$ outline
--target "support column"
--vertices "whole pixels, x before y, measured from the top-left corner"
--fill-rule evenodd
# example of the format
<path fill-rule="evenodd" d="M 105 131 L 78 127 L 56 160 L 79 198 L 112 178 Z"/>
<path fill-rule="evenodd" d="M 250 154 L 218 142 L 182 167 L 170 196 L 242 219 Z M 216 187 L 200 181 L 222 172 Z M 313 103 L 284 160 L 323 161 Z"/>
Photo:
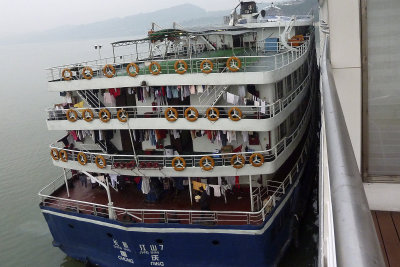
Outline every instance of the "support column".
<path fill-rule="evenodd" d="M 249 175 L 249 184 L 250 196 L 251 210 L 253 213 L 254 209 L 254 203 L 252 191 L 252 177 L 253 176 Z"/>
<path fill-rule="evenodd" d="M 67 194 L 68 198 L 70 198 L 70 196 L 68 182 L 65 168 L 63 168 L 64 174 L 64 178 L 66 186 Z"/>
<path fill-rule="evenodd" d="M 188 176 L 189 186 L 189 191 L 191 203 L 191 206 L 193 206 L 193 203 L 192 190 L 191 178 L 189 177 Z"/>

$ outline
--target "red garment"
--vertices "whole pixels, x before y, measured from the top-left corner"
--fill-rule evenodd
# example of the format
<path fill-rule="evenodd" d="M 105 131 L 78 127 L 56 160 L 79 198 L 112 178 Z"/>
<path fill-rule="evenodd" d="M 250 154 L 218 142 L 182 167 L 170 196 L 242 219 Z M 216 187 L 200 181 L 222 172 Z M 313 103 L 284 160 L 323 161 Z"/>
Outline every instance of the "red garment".
<path fill-rule="evenodd" d="M 79 139 L 76 132 L 74 131 L 70 131 L 70 134 L 74 137 L 72 138 L 76 141 L 80 140 Z"/>
<path fill-rule="evenodd" d="M 237 153 L 242 151 L 242 145 L 240 145 L 240 146 L 234 149 L 233 152 L 233 153 Z"/>
<path fill-rule="evenodd" d="M 117 88 L 113 89 L 109 89 L 109 93 L 115 97 L 120 96 L 121 94 L 121 90 L 120 88 Z"/>
<path fill-rule="evenodd" d="M 239 180 L 239 176 L 235 176 L 235 187 L 240 188 Z"/>

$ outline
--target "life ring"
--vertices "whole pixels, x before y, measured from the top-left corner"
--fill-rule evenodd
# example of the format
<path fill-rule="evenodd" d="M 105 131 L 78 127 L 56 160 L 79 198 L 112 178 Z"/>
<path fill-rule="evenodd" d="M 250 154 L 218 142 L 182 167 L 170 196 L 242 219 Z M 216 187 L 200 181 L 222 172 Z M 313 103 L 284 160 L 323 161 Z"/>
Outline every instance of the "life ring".
<path fill-rule="evenodd" d="M 265 160 L 263 155 L 259 153 L 254 153 L 250 158 L 249 160 L 251 164 L 255 167 L 260 167 L 264 164 L 264 160 Z"/>
<path fill-rule="evenodd" d="M 87 164 L 87 157 L 85 153 L 83 152 L 79 152 L 77 156 L 77 159 L 80 165 L 81 164 L 83 166 Z"/>
<path fill-rule="evenodd" d="M 152 75 L 159 75 L 161 72 L 161 65 L 157 62 L 152 62 L 149 66 L 149 70 Z M 153 66 L 156 66 L 155 70 L 154 68 L 153 70 Z"/>
<path fill-rule="evenodd" d="M 200 65 L 200 68 L 203 73 L 208 74 L 212 72 L 214 67 L 214 65 L 212 61 L 208 59 L 206 59 L 202 61 Z"/>
<path fill-rule="evenodd" d="M 110 121 L 111 117 L 111 115 L 109 111 L 107 110 L 109 109 L 101 109 L 99 113 L 99 117 L 102 122 L 106 123 Z"/>
<path fill-rule="evenodd" d="M 190 107 L 185 110 L 185 117 L 188 121 L 193 122 L 194 122 L 198 119 L 199 115 L 199 113 L 197 109 L 193 107 Z"/>
<path fill-rule="evenodd" d="M 92 68 L 88 67 L 84 67 L 82 70 L 82 74 L 83 78 L 87 80 L 91 80 L 93 77 L 93 72 Z M 89 72 L 89 75 L 86 73 Z"/>
<path fill-rule="evenodd" d="M 119 111 L 118 109 L 117 116 L 118 120 L 121 122 L 126 123 L 128 120 L 128 114 L 126 110 L 122 109 L 120 109 Z"/>
<path fill-rule="evenodd" d="M 78 118 L 78 115 L 76 111 L 72 109 L 69 109 L 66 114 L 67 120 L 71 122 L 76 122 Z M 72 116 L 71 114 L 72 112 Z"/>
<path fill-rule="evenodd" d="M 236 155 L 234 155 L 231 159 L 231 165 L 236 169 L 240 169 L 244 167 L 245 163 L 245 159 L 242 155 L 238 154 Z"/>
<path fill-rule="evenodd" d="M 108 64 L 104 66 L 102 72 L 103 70 L 103 74 L 108 78 L 113 78 L 115 76 L 116 72 L 116 70 L 114 66 L 110 64 Z"/>
<path fill-rule="evenodd" d="M 226 67 L 232 72 L 236 72 L 240 70 L 242 63 L 241 65 L 241 60 L 239 58 L 235 57 L 231 57 L 227 60 Z"/>
<path fill-rule="evenodd" d="M 139 70 L 140 70 L 137 64 L 133 63 L 131 63 L 127 65 L 126 70 L 129 76 L 133 77 L 137 77 L 135 76 L 139 75 Z M 132 67 L 136 69 L 135 70 L 133 73 L 131 70 Z"/>
<path fill-rule="evenodd" d="M 188 64 L 183 60 L 179 60 L 175 62 L 174 67 L 176 73 L 177 71 L 177 73 L 182 75 L 186 73 L 188 69 Z"/>
<path fill-rule="evenodd" d="M 67 68 L 62 71 L 62 76 L 65 81 L 69 81 L 72 80 L 72 71 L 69 69 Z M 68 73 L 68 75 L 65 74 Z"/>
<path fill-rule="evenodd" d="M 174 121 L 178 120 L 178 113 L 176 109 L 171 107 L 166 109 L 164 114 L 166 119 L 170 122 L 176 122 Z"/>
<path fill-rule="evenodd" d="M 242 116 L 243 115 L 241 110 L 240 109 L 236 107 L 232 107 L 229 111 L 228 113 L 229 117 L 232 121 L 237 121 L 241 120 Z"/>
<path fill-rule="evenodd" d="M 58 161 L 60 158 L 59 151 L 57 149 L 53 148 L 50 153 L 52 158 L 54 159 L 52 160 Z"/>
<path fill-rule="evenodd" d="M 83 119 L 87 122 L 91 122 L 94 118 L 94 115 L 91 109 L 85 109 L 84 111 L 83 109 L 82 115 Z"/>
<path fill-rule="evenodd" d="M 107 166 L 105 158 L 101 155 L 97 155 L 95 159 L 95 162 L 98 168 L 103 169 Z"/>
<path fill-rule="evenodd" d="M 185 170 L 186 166 L 186 161 L 181 157 L 175 157 L 172 161 L 172 165 L 175 171 L 181 171 Z"/>
<path fill-rule="evenodd" d="M 59 158 L 60 158 L 62 162 L 68 162 L 68 153 L 64 150 L 60 150 L 59 153 Z"/>
<path fill-rule="evenodd" d="M 219 119 L 220 113 L 218 109 L 214 107 L 209 107 L 211 108 L 208 108 L 206 112 L 206 117 L 207 115 L 208 120 L 213 121 L 217 121 Z"/>
<path fill-rule="evenodd" d="M 199 164 L 202 169 L 206 171 L 209 171 L 213 169 L 215 165 L 215 162 L 213 158 L 209 156 L 205 156 L 201 158 Z"/>

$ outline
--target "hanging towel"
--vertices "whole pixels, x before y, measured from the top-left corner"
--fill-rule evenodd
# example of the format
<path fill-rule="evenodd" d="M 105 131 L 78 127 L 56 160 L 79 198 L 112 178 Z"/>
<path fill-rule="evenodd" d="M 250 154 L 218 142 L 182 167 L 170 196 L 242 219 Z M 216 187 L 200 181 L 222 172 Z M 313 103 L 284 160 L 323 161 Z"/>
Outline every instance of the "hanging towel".
<path fill-rule="evenodd" d="M 203 86 L 202 85 L 198 85 L 196 86 L 197 92 L 198 93 L 203 93 L 204 91 Z"/>
<path fill-rule="evenodd" d="M 210 187 L 214 189 L 214 196 L 217 197 L 221 197 L 221 189 L 220 185 L 209 185 Z"/>

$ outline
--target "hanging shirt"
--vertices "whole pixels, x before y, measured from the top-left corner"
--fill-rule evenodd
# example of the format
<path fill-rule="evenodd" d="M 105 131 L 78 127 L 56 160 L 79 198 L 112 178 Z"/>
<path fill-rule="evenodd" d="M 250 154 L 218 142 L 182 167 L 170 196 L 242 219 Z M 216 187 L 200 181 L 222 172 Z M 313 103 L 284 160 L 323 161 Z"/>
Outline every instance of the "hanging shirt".
<path fill-rule="evenodd" d="M 190 90 L 190 94 L 196 94 L 196 89 L 194 85 L 191 85 L 189 89 Z"/>
<path fill-rule="evenodd" d="M 221 189 L 220 185 L 209 185 L 210 187 L 214 189 L 214 196 L 217 197 L 221 197 Z"/>
<path fill-rule="evenodd" d="M 112 186 L 113 187 L 115 188 L 118 183 L 117 178 L 118 176 L 115 174 L 111 174 L 109 175 L 111 180 Z"/>
<path fill-rule="evenodd" d="M 245 87 L 244 85 L 240 85 L 238 88 L 238 93 L 240 97 L 245 97 L 246 93 Z"/>
<path fill-rule="evenodd" d="M 143 177 L 142 180 L 141 191 L 142 189 L 143 194 L 148 194 L 150 191 L 150 178 L 148 177 Z"/>
<path fill-rule="evenodd" d="M 249 135 L 247 131 L 242 131 L 243 142 L 246 143 L 249 141 Z"/>
<path fill-rule="evenodd" d="M 204 91 L 203 86 L 202 85 L 198 85 L 196 86 L 197 92 L 198 93 L 203 93 Z"/>
<path fill-rule="evenodd" d="M 259 111 L 263 114 L 267 113 L 266 112 L 266 102 L 265 101 L 261 101 L 261 111 Z"/>
<path fill-rule="evenodd" d="M 200 190 L 203 186 L 204 191 L 205 190 L 207 186 L 206 184 L 195 181 L 192 181 L 193 189 L 193 190 L 200 191 L 202 190 Z"/>
<path fill-rule="evenodd" d="M 226 101 L 231 104 L 234 104 L 235 99 L 235 95 L 228 92 L 226 94 Z"/>

